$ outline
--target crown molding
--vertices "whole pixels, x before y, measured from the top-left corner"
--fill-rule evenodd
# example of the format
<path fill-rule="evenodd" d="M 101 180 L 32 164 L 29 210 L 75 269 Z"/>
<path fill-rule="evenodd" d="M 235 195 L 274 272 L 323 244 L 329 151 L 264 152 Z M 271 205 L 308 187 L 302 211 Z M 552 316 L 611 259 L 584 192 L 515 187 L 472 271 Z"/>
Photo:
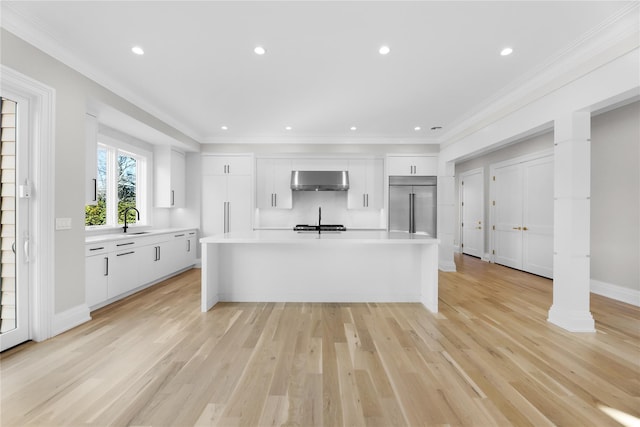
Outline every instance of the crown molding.
<path fill-rule="evenodd" d="M 336 144 L 340 145 L 357 144 L 365 144 L 369 145 L 384 144 L 428 145 L 439 145 L 439 140 L 432 138 L 419 138 L 413 137 L 409 138 L 397 137 L 346 137 L 328 136 L 324 137 L 320 136 L 286 136 L 282 137 L 272 136 L 266 136 L 262 137 L 256 136 L 249 136 L 247 137 L 239 136 L 237 137 L 210 137 L 202 140 L 202 144 L 303 144 Z"/>
<path fill-rule="evenodd" d="M 105 73 L 94 67 L 64 47 L 61 42 L 45 29 L 45 25 L 36 19 L 28 18 L 13 8 L 11 4 L 3 1 L 1 6 L 2 18 L 0 22 L 1 27 L 57 60 L 146 112 L 194 140 L 198 141 L 202 138 L 195 130 L 174 119 L 172 115 L 159 109 L 110 77 Z"/>
<path fill-rule="evenodd" d="M 538 66 L 522 77 L 506 86 L 493 96 L 471 110 L 457 121 L 448 126 L 448 130 L 439 140 L 442 150 L 511 113 L 604 65 L 640 47 L 640 24 L 638 18 L 640 3 L 634 2 L 621 9 L 618 13 L 591 30 L 564 50 Z"/>

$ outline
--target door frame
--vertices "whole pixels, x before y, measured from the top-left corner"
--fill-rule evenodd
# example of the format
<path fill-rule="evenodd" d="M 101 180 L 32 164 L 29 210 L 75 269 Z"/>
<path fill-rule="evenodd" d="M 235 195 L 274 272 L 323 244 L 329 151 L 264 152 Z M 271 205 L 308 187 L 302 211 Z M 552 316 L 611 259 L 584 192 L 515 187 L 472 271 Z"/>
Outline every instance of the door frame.
<path fill-rule="evenodd" d="M 495 170 L 502 167 L 510 166 L 554 155 L 554 148 L 544 150 L 520 156 L 495 163 L 489 165 L 490 176 L 489 187 L 489 223 L 491 227 L 489 243 L 489 259 L 493 264 L 495 261 L 495 256 L 494 252 L 495 248 L 495 232 L 494 228 L 495 214 L 495 206 L 494 204 L 496 195 L 495 184 L 494 185 Z"/>
<path fill-rule="evenodd" d="M 460 243 L 459 248 L 459 253 L 463 253 L 463 229 L 462 225 L 463 213 L 463 187 L 462 183 L 465 177 L 471 175 L 480 174 L 482 183 L 481 188 L 481 219 L 483 227 L 486 227 L 485 218 L 485 176 L 484 167 L 481 167 L 460 173 L 458 181 L 458 186 L 459 204 L 458 202 L 459 211 L 458 216 L 459 220 L 458 222 L 459 234 L 458 234 Z M 481 256 L 481 260 L 487 261 L 485 252 L 486 244 L 484 231 L 480 246 Z"/>
<path fill-rule="evenodd" d="M 29 119 L 27 140 L 29 144 L 29 172 L 32 189 L 29 211 L 30 258 L 29 269 L 29 340 L 42 341 L 51 337 L 53 332 L 55 276 L 54 225 L 54 191 L 55 117 L 55 90 L 19 72 L 0 64 L 0 82 L 2 89 L 2 95 L 9 98 L 14 97 L 19 101 L 28 102 L 28 115 Z"/>

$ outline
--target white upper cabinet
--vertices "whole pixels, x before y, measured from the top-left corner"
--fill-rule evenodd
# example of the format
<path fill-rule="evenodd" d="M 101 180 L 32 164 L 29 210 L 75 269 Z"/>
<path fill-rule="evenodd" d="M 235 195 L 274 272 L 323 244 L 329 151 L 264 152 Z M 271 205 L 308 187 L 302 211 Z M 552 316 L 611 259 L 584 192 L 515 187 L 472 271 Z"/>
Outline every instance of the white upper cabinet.
<path fill-rule="evenodd" d="M 349 181 L 348 200 L 347 205 L 348 209 L 373 209 L 377 210 L 382 209 L 383 205 L 384 191 L 384 163 L 382 159 L 352 159 L 348 161 Z"/>
<path fill-rule="evenodd" d="M 344 159 L 328 158 L 321 158 L 317 159 L 311 158 L 302 158 L 298 159 L 293 159 L 292 170 L 307 171 L 345 171 L 348 167 L 348 160 Z"/>
<path fill-rule="evenodd" d="M 97 118 L 89 114 L 86 114 L 85 119 L 85 205 L 97 205 L 97 155 L 98 133 L 98 123 Z"/>
<path fill-rule="evenodd" d="M 202 172 L 204 176 L 219 175 L 240 175 L 245 176 L 252 175 L 253 163 L 252 157 L 246 156 L 217 156 L 205 155 L 202 159 Z"/>
<path fill-rule="evenodd" d="M 292 193 L 290 185 L 291 179 L 292 163 L 292 159 L 281 159 L 261 158 L 256 160 L 256 195 L 257 207 L 260 209 L 292 209 Z"/>
<path fill-rule="evenodd" d="M 391 155 L 387 157 L 388 176 L 437 176 L 438 168 L 438 156 L 409 156 Z"/>
<path fill-rule="evenodd" d="M 185 154 L 167 146 L 156 146 L 155 151 L 155 207 L 174 207 L 179 208 L 185 206 L 186 181 L 185 175 L 186 171 L 186 163 Z"/>

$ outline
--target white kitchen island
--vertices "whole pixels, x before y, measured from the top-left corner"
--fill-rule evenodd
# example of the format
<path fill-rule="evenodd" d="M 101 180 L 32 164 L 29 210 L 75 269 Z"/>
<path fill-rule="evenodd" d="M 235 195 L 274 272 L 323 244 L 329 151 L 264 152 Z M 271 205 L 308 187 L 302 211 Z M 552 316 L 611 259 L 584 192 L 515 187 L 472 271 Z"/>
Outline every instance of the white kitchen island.
<path fill-rule="evenodd" d="M 321 234 L 283 230 L 262 230 L 253 232 L 229 233 L 201 239 L 202 249 L 202 281 L 201 310 L 206 312 L 219 301 L 249 302 L 420 302 L 433 313 L 438 311 L 438 240 L 424 235 L 375 231 L 350 231 L 338 233 L 325 232 Z"/>

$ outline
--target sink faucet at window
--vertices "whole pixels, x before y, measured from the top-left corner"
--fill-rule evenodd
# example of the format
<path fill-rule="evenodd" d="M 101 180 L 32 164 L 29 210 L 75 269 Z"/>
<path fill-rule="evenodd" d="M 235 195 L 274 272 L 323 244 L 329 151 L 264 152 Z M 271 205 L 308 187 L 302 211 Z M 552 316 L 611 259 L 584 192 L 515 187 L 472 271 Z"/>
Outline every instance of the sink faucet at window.
<path fill-rule="evenodd" d="M 125 209 L 124 214 L 124 224 L 123 229 L 125 234 L 126 233 L 128 228 L 127 217 L 129 211 L 132 210 L 136 211 L 137 213 L 137 218 L 139 221 L 140 217 L 140 213 L 137 208 L 133 207 L 129 207 Z"/>

